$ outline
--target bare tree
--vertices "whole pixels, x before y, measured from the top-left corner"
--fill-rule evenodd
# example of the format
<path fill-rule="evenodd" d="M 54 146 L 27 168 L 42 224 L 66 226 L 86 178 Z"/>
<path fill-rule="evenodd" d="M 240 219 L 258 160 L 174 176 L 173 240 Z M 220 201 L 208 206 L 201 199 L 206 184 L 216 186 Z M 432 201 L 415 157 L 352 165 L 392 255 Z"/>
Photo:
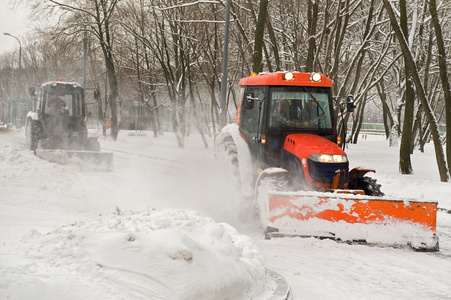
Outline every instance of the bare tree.
<path fill-rule="evenodd" d="M 445 46 L 440 23 L 437 10 L 437 5 L 435 0 L 429 0 L 429 7 L 433 26 L 434 26 L 437 43 L 438 53 L 438 58 L 440 74 L 441 82 L 445 100 L 446 110 L 446 122 L 447 126 L 446 135 L 446 155 L 448 163 L 448 170 L 451 170 L 451 91 L 448 77 L 447 68 L 446 53 Z"/>
<path fill-rule="evenodd" d="M 427 100 L 422 83 L 421 83 L 415 62 L 407 41 L 397 20 L 393 8 L 388 0 L 383 0 L 397 38 L 400 43 L 403 54 L 406 59 L 406 61 L 409 65 L 418 96 L 420 100 L 428 118 L 434 142 L 436 158 L 441 181 L 447 182 L 449 178 L 442 146 L 438 129 L 438 125 L 435 117 Z"/>
<path fill-rule="evenodd" d="M 411 174 L 413 173 L 410 156 L 411 156 L 411 144 L 413 139 L 412 130 L 414 116 L 415 98 L 415 92 L 411 76 L 410 66 L 405 55 L 404 54 L 405 78 L 405 91 L 404 95 L 405 101 L 404 118 L 400 148 L 399 170 L 403 174 Z M 408 28 L 407 11 L 406 0 L 400 0 L 399 2 L 401 15 L 400 18 L 400 25 L 405 39 L 408 40 L 409 33 Z M 411 43 L 408 47 L 412 48 Z"/>
<path fill-rule="evenodd" d="M 262 72 L 263 69 L 262 62 L 263 55 L 262 54 L 263 44 L 264 30 L 266 23 L 268 11 L 267 12 L 268 0 L 260 0 L 259 11 L 255 32 L 255 37 L 253 57 L 253 72 L 258 73 Z"/>
<path fill-rule="evenodd" d="M 306 62 L 306 68 L 305 68 L 307 72 L 313 72 L 314 61 L 316 46 L 316 32 L 318 13 L 318 2 L 314 0 L 308 0 L 308 27 L 307 31 L 308 35 L 308 48 Z"/>

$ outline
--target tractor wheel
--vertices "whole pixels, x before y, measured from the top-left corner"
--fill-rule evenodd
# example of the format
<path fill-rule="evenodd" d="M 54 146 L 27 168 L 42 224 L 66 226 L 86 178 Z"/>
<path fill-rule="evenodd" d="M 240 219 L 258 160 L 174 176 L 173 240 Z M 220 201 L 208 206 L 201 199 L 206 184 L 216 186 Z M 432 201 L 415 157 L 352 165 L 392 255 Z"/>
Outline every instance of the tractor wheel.
<path fill-rule="evenodd" d="M 232 141 L 226 141 L 224 147 L 225 145 L 225 151 L 227 155 L 227 157 L 233 172 L 233 175 L 238 177 L 238 179 L 240 175 L 239 168 L 238 152 L 236 144 Z"/>
<path fill-rule="evenodd" d="M 26 149 L 34 150 L 32 149 L 31 148 L 31 119 L 27 119 L 26 121 L 25 136 L 25 145 Z"/>
<path fill-rule="evenodd" d="M 381 185 L 376 183 L 376 179 L 372 179 L 371 177 L 365 176 L 366 177 L 359 178 L 357 182 L 357 187 L 360 189 L 364 190 L 365 194 L 371 196 L 384 196 L 384 193 L 380 191 Z"/>
<path fill-rule="evenodd" d="M 78 129 L 78 138 L 75 145 L 72 146 L 78 147 L 75 149 L 80 150 L 90 150 L 90 144 L 88 136 L 88 131 L 86 125 L 87 124 L 82 123 Z"/>
<path fill-rule="evenodd" d="M 241 189 L 241 180 L 239 168 L 238 150 L 236 145 L 233 140 L 229 138 L 219 145 L 215 155 L 218 162 L 222 166 L 222 170 L 224 175 L 227 179 L 226 180 L 232 183 L 236 188 Z"/>
<path fill-rule="evenodd" d="M 257 183 L 256 192 L 256 209 L 261 229 L 266 230 L 268 225 L 269 217 L 269 205 L 268 192 L 273 191 L 285 191 L 290 190 L 289 178 L 287 173 L 276 173 L 274 174 L 268 174 L 258 179 Z"/>
<path fill-rule="evenodd" d="M 40 124 L 30 119 L 27 121 L 26 134 L 26 147 L 33 151 L 37 149 L 39 138 L 41 132 Z"/>

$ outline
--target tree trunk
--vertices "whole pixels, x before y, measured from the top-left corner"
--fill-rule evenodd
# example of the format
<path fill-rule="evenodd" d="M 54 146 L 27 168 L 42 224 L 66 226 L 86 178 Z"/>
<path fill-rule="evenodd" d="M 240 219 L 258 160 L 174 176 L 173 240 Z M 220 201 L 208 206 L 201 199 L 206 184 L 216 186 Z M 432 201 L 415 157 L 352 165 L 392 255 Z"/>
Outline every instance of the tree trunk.
<path fill-rule="evenodd" d="M 429 5 L 432 22 L 434 26 L 437 43 L 438 51 L 438 58 L 440 74 L 445 101 L 446 109 L 446 155 L 448 163 L 448 169 L 451 170 L 451 93 L 450 86 L 448 78 L 447 69 L 446 52 L 440 23 L 438 18 L 436 0 L 430 0 Z"/>
<path fill-rule="evenodd" d="M 367 95 L 365 95 L 361 102 L 361 104 L 359 108 L 359 113 L 357 117 L 356 118 L 356 125 L 353 136 L 353 140 L 352 142 L 353 144 L 357 144 L 360 131 L 363 124 L 364 113 L 364 109 L 367 101 Z"/>
<path fill-rule="evenodd" d="M 118 122 L 117 103 L 117 99 L 119 95 L 118 88 L 117 78 L 114 63 L 111 54 L 106 56 L 106 61 L 108 76 L 108 80 L 110 88 L 111 93 L 109 97 L 109 102 L 111 110 L 111 135 L 116 142 L 118 135 Z"/>
<path fill-rule="evenodd" d="M 411 69 L 407 60 L 406 56 L 404 56 L 405 74 L 405 106 L 400 149 L 399 171 L 403 174 L 412 174 L 413 172 L 411 161 L 411 144 L 413 139 L 412 132 L 412 127 L 414 118 L 415 92 L 411 77 Z M 400 25 L 405 39 L 407 40 L 408 36 L 406 0 L 400 0 L 400 13 L 401 11 Z"/>
<path fill-rule="evenodd" d="M 318 7 L 318 2 L 315 0 L 309 0 L 308 3 L 308 40 L 308 47 L 306 65 L 306 72 L 313 72 L 314 60 L 315 56 L 316 44 L 316 29 L 317 25 Z"/>
<path fill-rule="evenodd" d="M 255 32 L 255 37 L 253 57 L 253 72 L 257 73 L 261 73 L 263 69 L 262 61 L 263 55 L 262 55 L 264 39 L 264 30 L 267 17 L 267 12 L 268 0 L 260 0 L 259 12 Z"/>
<path fill-rule="evenodd" d="M 380 80 L 376 85 L 379 97 L 381 100 L 383 108 L 383 112 L 384 126 L 387 140 L 389 138 L 390 134 L 390 130 L 393 126 L 394 120 L 393 122 L 393 117 L 391 113 L 390 109 L 387 103 L 387 96 L 385 92 L 385 88 L 383 80 Z"/>
<path fill-rule="evenodd" d="M 272 26 L 270 17 L 268 14 L 266 22 L 266 26 L 269 36 L 271 43 L 271 45 L 273 52 L 275 62 L 275 70 L 276 72 L 281 70 L 280 61 L 279 51 L 277 39 Z"/>

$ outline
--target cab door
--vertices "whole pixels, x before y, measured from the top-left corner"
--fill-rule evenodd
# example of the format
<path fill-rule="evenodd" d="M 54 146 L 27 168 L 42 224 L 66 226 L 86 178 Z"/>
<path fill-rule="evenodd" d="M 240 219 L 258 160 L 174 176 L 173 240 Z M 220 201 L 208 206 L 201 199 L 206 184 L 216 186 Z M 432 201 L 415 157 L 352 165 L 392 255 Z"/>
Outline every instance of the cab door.
<path fill-rule="evenodd" d="M 241 103 L 242 107 L 241 107 L 240 130 L 244 137 L 250 149 L 252 155 L 257 162 L 257 166 L 261 167 L 261 140 L 260 142 L 261 134 L 261 126 L 263 118 L 264 104 L 267 94 L 267 90 L 265 86 L 247 86 L 241 94 L 242 96 Z"/>

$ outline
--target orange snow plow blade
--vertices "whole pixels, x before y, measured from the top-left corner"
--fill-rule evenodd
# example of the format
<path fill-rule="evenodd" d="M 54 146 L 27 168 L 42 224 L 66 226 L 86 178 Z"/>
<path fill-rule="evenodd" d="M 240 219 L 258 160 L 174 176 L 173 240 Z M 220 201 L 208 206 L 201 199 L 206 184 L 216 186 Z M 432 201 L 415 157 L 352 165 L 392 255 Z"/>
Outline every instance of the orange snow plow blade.
<path fill-rule="evenodd" d="M 430 202 L 411 200 L 393 200 L 346 193 L 346 191 L 337 191 L 333 193 L 303 192 L 290 193 L 286 192 L 269 192 L 269 197 L 267 237 L 292 235 L 299 236 L 313 236 L 353 242 L 365 242 L 371 244 L 398 246 L 408 245 L 417 250 L 432 251 L 438 251 L 438 239 L 436 232 L 437 202 Z"/>

